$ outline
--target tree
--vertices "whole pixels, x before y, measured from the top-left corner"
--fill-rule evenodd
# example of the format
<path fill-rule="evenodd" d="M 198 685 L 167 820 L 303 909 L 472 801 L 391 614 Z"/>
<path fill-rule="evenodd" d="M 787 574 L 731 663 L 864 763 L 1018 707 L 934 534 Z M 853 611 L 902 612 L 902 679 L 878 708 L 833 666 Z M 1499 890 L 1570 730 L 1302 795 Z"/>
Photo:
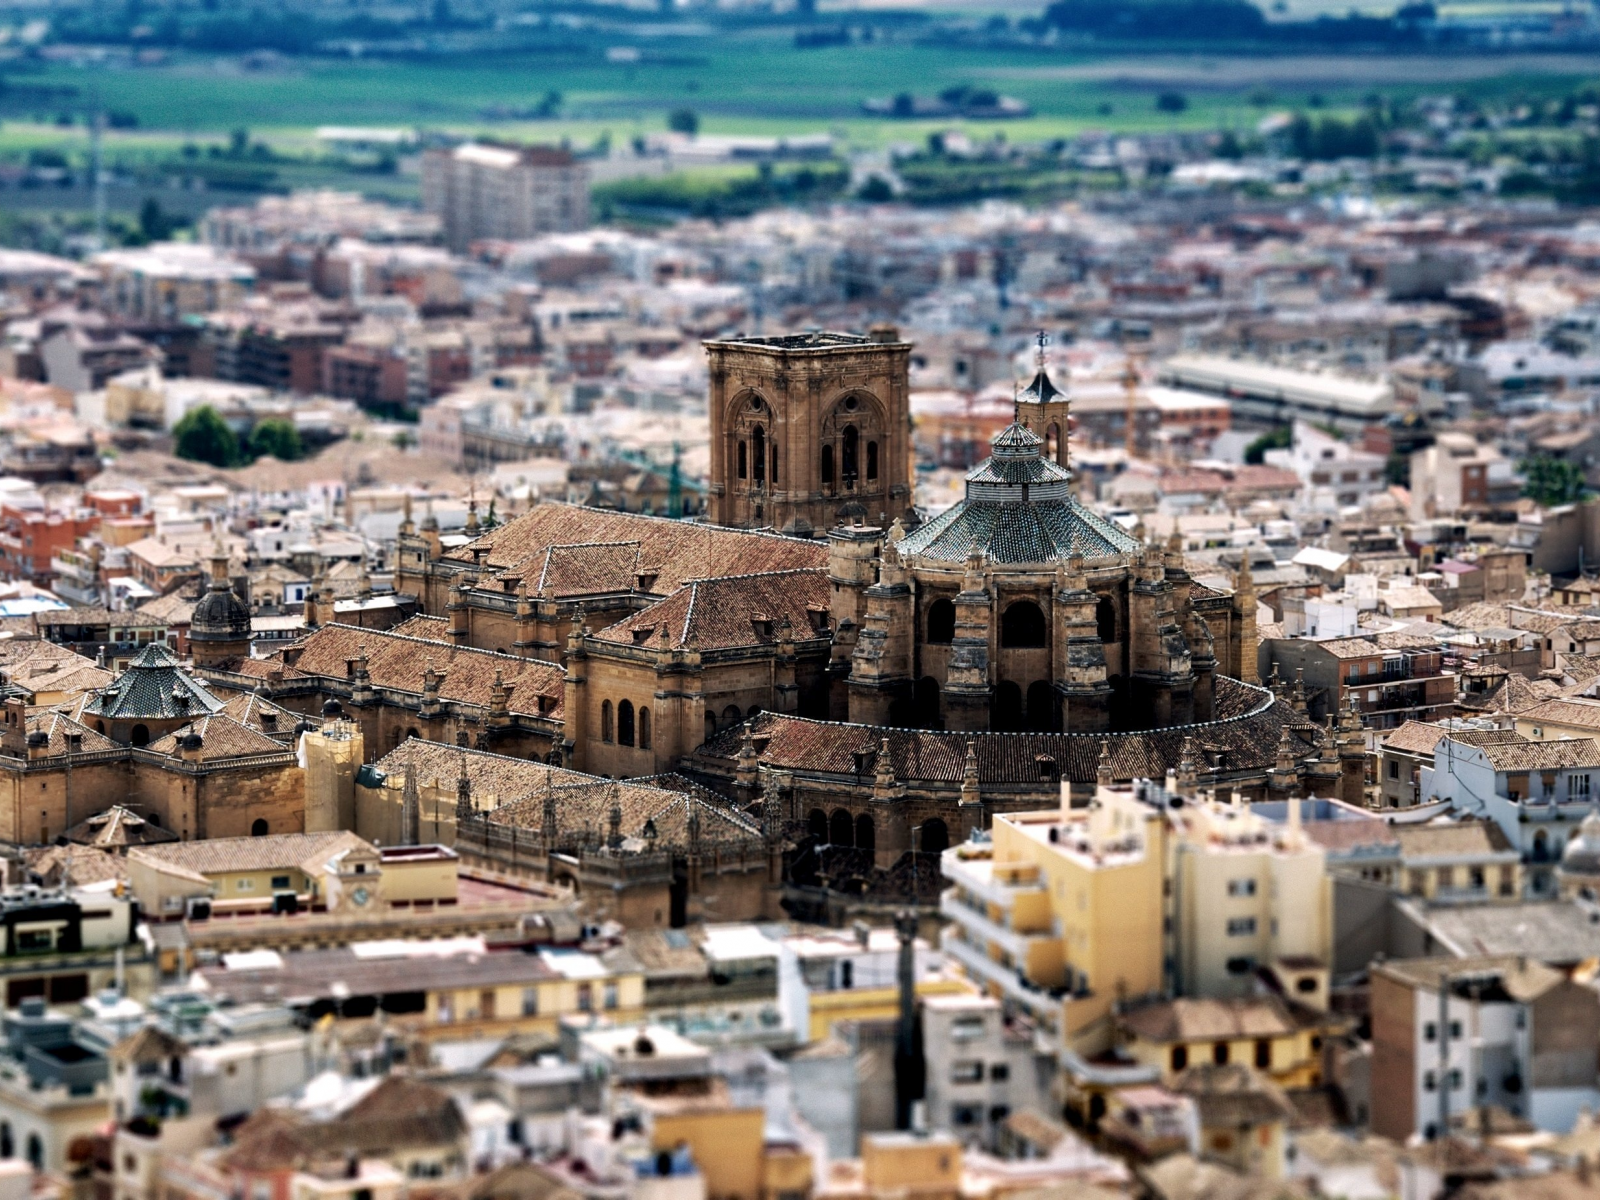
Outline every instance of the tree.
<path fill-rule="evenodd" d="M 692 110 L 684 108 L 675 110 L 668 116 L 668 126 L 670 130 L 680 133 L 692 138 L 697 134 L 700 122 L 697 114 Z"/>
<path fill-rule="evenodd" d="M 206 405 L 189 411 L 174 427 L 175 452 L 179 458 L 201 462 L 220 468 L 237 465 L 241 458 L 238 439 L 212 406 Z"/>
<path fill-rule="evenodd" d="M 1292 427 L 1283 424 L 1258 437 L 1247 446 L 1244 455 L 1244 460 L 1247 464 L 1258 465 L 1263 464 L 1265 451 L 1273 449 L 1287 449 L 1292 443 Z"/>
<path fill-rule="evenodd" d="M 269 419 L 258 423 L 250 435 L 250 452 L 255 457 L 271 456 L 286 462 L 295 461 L 303 457 L 304 451 L 298 431 L 291 421 L 281 419 Z"/>
<path fill-rule="evenodd" d="M 892 186 L 882 176 L 874 175 L 865 181 L 858 191 L 858 196 L 861 200 L 871 203 L 883 203 L 893 199 L 894 194 Z"/>
<path fill-rule="evenodd" d="M 141 206 L 139 214 L 139 225 L 142 236 L 148 241 L 163 241 L 171 237 L 173 232 L 181 222 L 179 218 L 164 211 L 156 198 L 152 196 L 146 198 Z"/>
<path fill-rule="evenodd" d="M 1588 490 L 1583 472 L 1576 464 L 1546 456 L 1536 456 L 1520 461 L 1517 467 L 1524 475 L 1523 495 L 1533 499 L 1543 507 L 1553 507 L 1573 503 L 1584 497 Z"/>
<path fill-rule="evenodd" d="M 1156 108 L 1163 113 L 1176 114 L 1185 111 L 1188 105 L 1186 97 L 1182 93 L 1174 91 L 1164 91 L 1157 96 L 1156 103 Z"/>

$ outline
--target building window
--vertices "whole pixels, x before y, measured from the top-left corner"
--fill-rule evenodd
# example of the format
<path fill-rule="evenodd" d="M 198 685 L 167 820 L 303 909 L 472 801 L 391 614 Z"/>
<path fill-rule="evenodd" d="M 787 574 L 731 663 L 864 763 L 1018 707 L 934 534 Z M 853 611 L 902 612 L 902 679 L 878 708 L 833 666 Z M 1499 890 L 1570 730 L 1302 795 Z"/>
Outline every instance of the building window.
<path fill-rule="evenodd" d="M 1212 1048 L 1212 1054 L 1213 1062 L 1218 1065 L 1225 1065 L 1229 1063 L 1231 1055 L 1229 1042 L 1215 1042 Z"/>
<path fill-rule="evenodd" d="M 952 1124 L 959 1126 L 970 1126 L 980 1124 L 982 1120 L 982 1110 L 980 1106 L 970 1105 L 959 1105 L 952 1108 Z"/>
<path fill-rule="evenodd" d="M 617 704 L 616 739 L 618 744 L 624 746 L 634 746 L 634 709 L 630 701 L 625 699 Z"/>
<path fill-rule="evenodd" d="M 291 886 L 290 877 L 287 875 L 277 875 L 272 877 L 271 886 L 274 890 L 280 890 L 287 889 Z"/>
<path fill-rule="evenodd" d="M 538 989 L 534 987 L 525 987 L 522 991 L 522 1016 L 536 1016 L 539 1012 L 539 1004 Z"/>
<path fill-rule="evenodd" d="M 1272 1060 L 1272 1045 L 1270 1039 L 1258 1039 L 1255 1044 L 1255 1050 L 1254 1059 L 1256 1068 L 1264 1070 L 1270 1068 Z"/>
<path fill-rule="evenodd" d="M 609 700 L 604 700 L 601 706 L 601 740 L 606 743 L 611 743 L 613 739 L 613 714 L 612 705 Z"/>
<path fill-rule="evenodd" d="M 990 1080 L 993 1082 L 1005 1082 L 1009 1080 L 1009 1066 L 1005 1063 L 996 1063 L 991 1065 L 990 1070 Z"/>
<path fill-rule="evenodd" d="M 640 749 L 650 749 L 652 744 L 651 725 L 651 716 L 650 709 L 646 706 L 641 706 L 638 711 L 638 733 L 637 744 Z"/>
<path fill-rule="evenodd" d="M 822 447 L 820 458 L 820 466 L 821 482 L 824 488 L 831 489 L 834 484 L 834 451 L 832 445 L 826 445 Z"/>
<path fill-rule="evenodd" d="M 875 440 L 867 442 L 866 451 L 866 476 L 869 481 L 878 479 L 878 459 L 879 455 L 878 444 Z"/>
<path fill-rule="evenodd" d="M 1569 797 L 1588 797 L 1590 793 L 1590 776 L 1586 774 L 1569 775 Z"/>
<path fill-rule="evenodd" d="M 1226 929 L 1228 936 L 1253 936 L 1257 930 L 1257 923 L 1254 917 L 1229 918 Z"/>
<path fill-rule="evenodd" d="M 593 987 L 591 983 L 583 982 L 578 984 L 577 991 L 577 1003 L 578 1011 L 587 1013 L 593 1011 Z"/>
<path fill-rule="evenodd" d="M 1188 1065 L 1188 1051 L 1186 1046 L 1178 1045 L 1171 1048 L 1170 1055 L 1170 1065 L 1172 1071 L 1177 1072 L 1186 1069 Z"/>
<path fill-rule="evenodd" d="M 985 1067 L 981 1061 L 958 1061 L 952 1065 L 951 1074 L 951 1084 L 968 1084 L 981 1082 L 984 1077 Z"/>
<path fill-rule="evenodd" d="M 1228 884 L 1228 895 L 1235 898 L 1244 897 L 1252 897 L 1256 895 L 1256 880 L 1248 878 L 1230 880 Z"/>
<path fill-rule="evenodd" d="M 741 439 L 737 447 L 737 478 L 746 480 L 748 473 L 748 450 L 745 442 Z"/>
<path fill-rule="evenodd" d="M 614 982 L 606 982 L 603 986 L 603 992 L 602 999 L 604 1008 L 609 1011 L 619 1008 L 619 993 L 618 984 Z"/>
<path fill-rule="evenodd" d="M 1399 777 L 1399 763 L 1395 760 L 1389 760 L 1387 764 L 1387 770 L 1388 778 L 1396 781 Z"/>
<path fill-rule="evenodd" d="M 1436 1022 L 1427 1022 L 1424 1026 L 1424 1039 L 1427 1043 L 1436 1041 L 1438 1034 L 1438 1028 Z"/>

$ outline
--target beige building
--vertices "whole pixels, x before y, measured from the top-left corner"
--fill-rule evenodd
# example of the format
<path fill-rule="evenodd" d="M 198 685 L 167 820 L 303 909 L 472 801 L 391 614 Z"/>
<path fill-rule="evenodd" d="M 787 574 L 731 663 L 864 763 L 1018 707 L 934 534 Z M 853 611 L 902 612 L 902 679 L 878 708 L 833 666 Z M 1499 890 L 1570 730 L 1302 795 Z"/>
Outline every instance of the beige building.
<path fill-rule="evenodd" d="M 421 186 L 424 210 L 442 217 L 446 242 L 453 251 L 464 251 L 472 241 L 484 239 L 518 240 L 549 233 L 568 232 L 585 228 L 589 220 L 589 168 L 569 151 L 551 147 L 524 147 L 471 143 L 448 149 L 431 149 L 423 154 Z"/>

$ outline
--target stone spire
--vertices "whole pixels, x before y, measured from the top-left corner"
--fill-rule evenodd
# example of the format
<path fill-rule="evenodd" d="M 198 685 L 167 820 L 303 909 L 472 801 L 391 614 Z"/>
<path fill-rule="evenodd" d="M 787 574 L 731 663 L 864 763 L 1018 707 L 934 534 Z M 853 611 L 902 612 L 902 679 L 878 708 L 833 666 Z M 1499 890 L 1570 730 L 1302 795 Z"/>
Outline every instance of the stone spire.
<path fill-rule="evenodd" d="M 467 769 L 467 757 L 463 754 L 460 758 L 456 790 L 456 817 L 458 836 L 463 823 L 474 815 L 474 807 L 472 802 L 470 778 Z"/>
<path fill-rule="evenodd" d="M 1113 771 L 1109 739 L 1102 739 L 1100 753 L 1097 765 L 1097 787 L 1108 788 L 1113 785 Z"/>
<path fill-rule="evenodd" d="M 978 764 L 975 747 L 975 740 L 969 737 L 966 743 L 966 751 L 963 776 L 959 802 L 961 807 L 981 807 L 981 798 L 979 786 Z"/>
<path fill-rule="evenodd" d="M 1176 773 L 1176 783 L 1178 794 L 1187 800 L 1193 801 L 1198 787 L 1198 775 L 1195 757 L 1196 750 L 1193 738 L 1187 735 L 1183 741 Z"/>
<path fill-rule="evenodd" d="M 414 753 L 408 753 L 402 793 L 401 828 L 401 845 L 418 845 L 420 840 L 420 798 L 414 758 Z"/>
<path fill-rule="evenodd" d="M 553 785 L 553 770 L 547 769 L 546 776 L 546 789 L 542 807 L 542 833 L 545 852 L 550 853 L 555 845 L 558 833 L 556 803 Z"/>
<path fill-rule="evenodd" d="M 885 799 L 894 797 L 899 791 L 890 750 L 889 739 L 885 736 L 881 741 L 877 757 L 874 790 L 874 799 Z"/>

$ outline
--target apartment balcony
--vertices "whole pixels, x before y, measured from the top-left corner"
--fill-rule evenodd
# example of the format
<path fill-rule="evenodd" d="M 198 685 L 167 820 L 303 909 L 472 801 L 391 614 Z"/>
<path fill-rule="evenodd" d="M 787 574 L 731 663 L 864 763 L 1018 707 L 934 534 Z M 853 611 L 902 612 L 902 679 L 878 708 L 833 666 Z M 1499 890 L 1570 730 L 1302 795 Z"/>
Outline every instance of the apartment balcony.
<path fill-rule="evenodd" d="M 1008 967 L 990 958 L 983 950 L 958 938 L 948 937 L 942 940 L 941 950 L 968 971 L 975 981 L 996 987 L 1006 996 L 1020 1005 L 1039 1022 L 1041 1036 L 1046 1028 L 1053 1030 L 1058 1028 L 1064 991 L 1049 991 L 1028 980 L 1023 972 L 1014 967 Z"/>
<path fill-rule="evenodd" d="M 1006 911 L 1011 911 L 1018 897 L 1045 896 L 1045 888 L 1037 882 L 1037 868 L 1021 863 L 995 864 L 991 858 L 961 859 L 956 848 L 943 852 L 940 865 L 941 873 L 952 882 Z"/>
<path fill-rule="evenodd" d="M 1048 934 L 1041 933 L 1028 934 L 1019 932 L 990 919 L 987 913 L 963 901 L 957 889 L 949 889 L 940 896 L 940 912 L 953 922 L 970 930 L 989 943 L 1000 946 L 1017 961 L 1025 961 L 1032 945 Z"/>

